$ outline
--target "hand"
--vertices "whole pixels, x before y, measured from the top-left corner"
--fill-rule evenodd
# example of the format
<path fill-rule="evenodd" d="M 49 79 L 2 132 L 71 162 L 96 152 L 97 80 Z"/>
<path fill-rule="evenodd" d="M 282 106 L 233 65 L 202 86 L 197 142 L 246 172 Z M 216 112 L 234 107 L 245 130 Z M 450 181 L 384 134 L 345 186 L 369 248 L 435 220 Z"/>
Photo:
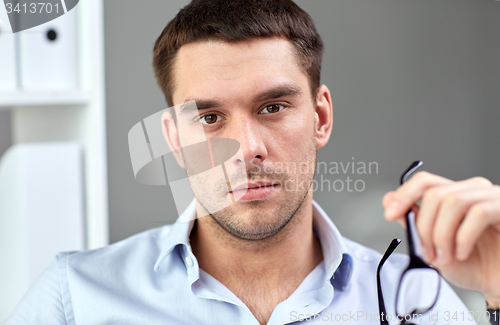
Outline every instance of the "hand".
<path fill-rule="evenodd" d="M 417 229 L 421 239 L 425 261 L 439 270 L 442 276 L 456 285 L 468 289 L 482 292 L 490 306 L 495 309 L 500 307 L 500 186 L 494 185 L 485 178 L 477 177 L 461 181 L 454 181 L 423 171 L 415 174 L 411 179 L 394 191 L 386 193 L 383 199 L 384 213 L 385 218 L 390 221 L 398 221 L 405 226 L 405 214 L 411 207 L 415 211 Z M 421 199 L 420 208 L 415 204 Z"/>

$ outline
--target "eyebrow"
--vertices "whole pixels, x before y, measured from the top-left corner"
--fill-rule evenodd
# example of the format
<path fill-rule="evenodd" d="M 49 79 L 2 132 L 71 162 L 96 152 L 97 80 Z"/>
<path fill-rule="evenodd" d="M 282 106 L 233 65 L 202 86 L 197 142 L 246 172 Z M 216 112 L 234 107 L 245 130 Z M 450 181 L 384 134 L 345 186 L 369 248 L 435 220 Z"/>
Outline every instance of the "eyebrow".
<path fill-rule="evenodd" d="M 303 93 L 298 86 L 294 84 L 288 83 L 266 90 L 252 98 L 253 102 L 257 102 L 264 101 L 270 99 L 275 99 L 287 96 L 297 95 L 301 95 Z"/>
<path fill-rule="evenodd" d="M 253 102 L 259 102 L 271 99 L 275 99 L 288 96 L 300 95 L 303 93 L 298 86 L 294 84 L 290 83 L 286 83 L 266 90 L 254 96 L 252 99 Z M 211 108 L 215 108 L 223 106 L 223 104 L 221 100 L 217 98 L 209 99 L 204 99 L 188 98 L 183 102 L 195 101 L 197 110 L 201 110 Z M 179 114 L 185 109 L 181 107 Z"/>
<path fill-rule="evenodd" d="M 218 99 L 197 99 L 191 98 L 193 99 L 186 99 L 184 103 L 190 102 L 191 101 L 195 101 L 196 106 L 197 110 L 201 110 L 210 108 L 214 108 L 221 107 L 222 105 L 222 101 Z M 182 107 L 181 105 L 180 112 L 181 112 L 187 107 L 183 105 Z"/>

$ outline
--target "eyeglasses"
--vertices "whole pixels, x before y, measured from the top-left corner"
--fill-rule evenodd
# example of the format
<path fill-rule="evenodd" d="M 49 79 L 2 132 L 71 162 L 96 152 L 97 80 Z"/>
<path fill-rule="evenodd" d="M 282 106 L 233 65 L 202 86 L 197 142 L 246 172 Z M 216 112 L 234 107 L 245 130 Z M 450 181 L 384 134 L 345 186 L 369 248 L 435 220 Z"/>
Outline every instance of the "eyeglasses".
<path fill-rule="evenodd" d="M 395 312 L 400 324 L 411 324 L 409 321 L 418 317 L 427 312 L 435 305 L 438 297 L 441 285 L 441 277 L 438 271 L 424 262 L 421 242 L 417 232 L 414 212 L 410 209 L 406 214 L 407 233 L 410 262 L 408 266 L 403 273 L 400 279 L 397 290 Z M 402 239 L 394 238 L 384 254 L 377 268 L 377 285 L 380 319 L 380 325 L 389 325 L 388 321 L 392 318 L 387 314 L 383 297 L 380 279 L 380 273 L 384 264 L 400 243 Z M 424 163 L 415 160 L 401 176 L 400 186 Z"/>

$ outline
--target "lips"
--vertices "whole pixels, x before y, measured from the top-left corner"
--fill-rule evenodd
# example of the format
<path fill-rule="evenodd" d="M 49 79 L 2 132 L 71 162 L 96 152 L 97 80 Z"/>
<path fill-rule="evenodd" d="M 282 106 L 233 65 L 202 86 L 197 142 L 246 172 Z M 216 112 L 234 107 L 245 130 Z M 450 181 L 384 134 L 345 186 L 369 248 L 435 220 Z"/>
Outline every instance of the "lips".
<path fill-rule="evenodd" d="M 235 187 L 230 193 L 235 195 L 239 201 L 248 201 L 255 200 L 264 199 L 270 196 L 280 188 L 277 184 L 273 184 L 272 182 L 263 181 L 261 182 L 244 183 Z"/>
<path fill-rule="evenodd" d="M 269 182 L 254 182 L 250 183 L 244 183 L 237 186 L 233 188 L 231 192 L 240 191 L 250 189 L 254 189 L 269 186 L 273 186 L 273 183 Z"/>

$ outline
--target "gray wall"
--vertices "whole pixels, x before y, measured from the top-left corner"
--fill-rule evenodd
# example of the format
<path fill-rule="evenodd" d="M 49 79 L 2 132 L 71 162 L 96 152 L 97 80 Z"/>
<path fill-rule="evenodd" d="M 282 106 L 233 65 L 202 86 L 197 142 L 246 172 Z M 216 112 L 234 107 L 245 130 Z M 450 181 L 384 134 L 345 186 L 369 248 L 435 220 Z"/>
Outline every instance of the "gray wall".
<path fill-rule="evenodd" d="M 364 178 L 368 189 L 363 193 L 334 193 L 320 192 L 314 197 L 324 205 L 347 236 L 380 250 L 386 249 L 387 241 L 379 242 L 378 229 L 372 237 L 358 228 L 373 229 L 369 227 L 359 227 L 354 223 L 351 208 L 366 211 L 371 215 L 357 216 L 364 222 L 372 222 L 380 228 L 385 228 L 380 204 L 380 193 L 397 185 L 399 175 L 412 160 L 422 159 L 426 170 L 457 180 L 479 175 L 486 176 L 496 183 L 500 183 L 500 131 L 497 126 L 500 119 L 500 67 L 498 61 L 500 50 L 500 3 L 492 1 L 449 0 L 405 1 L 324 1 L 299 1 L 314 18 L 326 44 L 322 81 L 331 88 L 334 106 L 334 129 L 329 144 L 319 152 L 319 160 L 348 162 L 354 156 L 356 161 L 375 161 L 379 163 L 379 174 Z M 379 200 L 370 209 L 360 206 L 366 199 L 370 204 L 378 194 Z"/>
<path fill-rule="evenodd" d="M 395 188 L 400 172 L 414 159 L 423 159 L 427 170 L 454 179 L 461 179 L 477 175 L 485 176 L 500 184 L 500 154 L 498 122 L 500 118 L 500 41 L 500 2 L 485 0 L 408 0 L 348 1 L 297 1 L 314 19 L 326 45 L 323 67 L 322 82 L 330 87 L 334 105 L 334 127 L 330 143 L 318 152 L 318 161 L 333 162 L 378 162 L 378 175 L 351 175 L 366 182 L 366 189 L 362 193 L 326 191 L 316 193 L 315 198 L 325 206 L 340 227 L 344 227 L 343 219 L 335 213 L 348 201 L 367 196 L 367 192 Z M 110 233 L 112 243 L 162 222 L 173 222 L 169 188 L 138 185 L 133 177 L 128 150 L 127 131 L 141 119 L 164 108 L 166 104 L 153 76 L 151 61 L 154 42 L 166 24 L 187 1 L 161 1 L 105 0 L 106 77 L 110 208 Z M 378 206 L 370 218 L 382 218 Z M 352 234 L 352 238 L 363 241 L 364 237 Z M 332 180 L 340 176 L 324 175 Z"/>
<path fill-rule="evenodd" d="M 385 249 L 392 237 L 404 235 L 399 225 L 386 223 L 382 216 L 381 200 L 383 193 L 396 187 L 400 173 L 415 159 L 424 160 L 426 170 L 457 180 L 479 175 L 485 176 L 500 184 L 500 131 L 498 127 L 500 116 L 500 2 L 491 0 L 354 0 L 348 1 L 317 0 L 313 1 L 297 1 L 314 19 L 326 45 L 321 81 L 331 88 L 334 107 L 334 127 L 330 143 L 318 152 L 318 162 L 378 162 L 378 172 L 370 175 L 322 175 L 330 180 L 350 178 L 362 180 L 367 188 L 362 192 L 317 191 L 314 197 L 326 210 L 345 236 L 381 251 Z M 109 177 L 110 239 L 114 242 L 146 229 L 172 222 L 176 216 L 169 188 L 139 185 L 134 179 L 128 151 L 127 134 L 130 128 L 141 119 L 164 108 L 166 104 L 155 82 L 151 66 L 151 52 L 155 40 L 167 23 L 187 1 L 144 0 L 105 0 L 106 78 Z M 484 308 L 470 296 L 463 295 L 471 308 Z"/>
<path fill-rule="evenodd" d="M 172 213 L 173 201 L 169 188 L 165 187 L 145 186 L 136 182 L 133 174 L 128 147 L 128 130 L 142 119 L 165 108 L 166 104 L 162 94 L 156 83 L 151 65 L 154 42 L 167 24 L 187 1 L 143 1 L 105 0 L 104 4 L 105 24 L 105 59 L 107 122 L 110 231 L 110 241 L 114 242 L 146 229 L 163 225 L 174 221 L 177 216 Z"/>

